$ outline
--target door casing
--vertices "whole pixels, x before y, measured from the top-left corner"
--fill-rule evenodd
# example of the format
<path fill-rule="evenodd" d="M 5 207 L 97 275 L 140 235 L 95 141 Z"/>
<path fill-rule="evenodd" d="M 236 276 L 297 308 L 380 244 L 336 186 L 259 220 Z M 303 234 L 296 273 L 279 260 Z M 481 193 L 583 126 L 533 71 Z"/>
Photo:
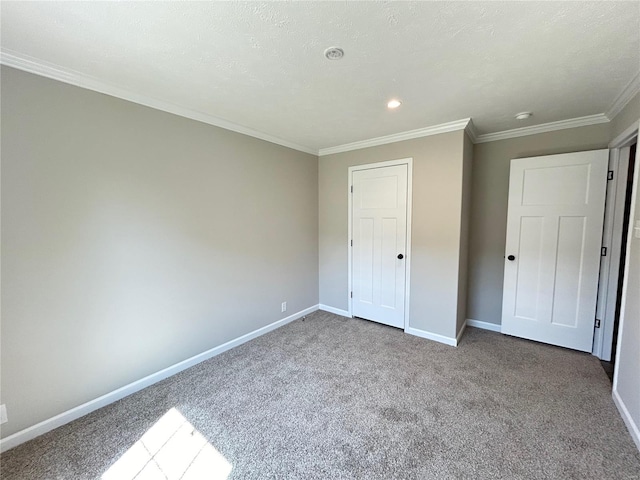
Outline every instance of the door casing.
<path fill-rule="evenodd" d="M 595 331 L 592 354 L 605 361 L 611 361 L 615 315 L 615 307 L 618 287 L 619 267 L 621 260 L 621 243 L 628 240 L 621 237 L 622 226 L 624 211 L 624 196 L 626 192 L 626 184 L 627 174 L 622 172 L 628 165 L 628 147 L 638 140 L 638 130 L 640 122 L 636 122 L 609 143 L 610 153 L 610 160 L 609 169 L 614 171 L 614 184 L 607 192 L 607 203 L 609 207 L 605 212 L 605 223 L 603 235 L 603 246 L 608 248 L 608 258 L 603 262 L 600 274 L 601 278 L 598 291 L 598 317 L 601 321 L 601 327 Z M 636 169 L 640 168 L 637 164 Z"/>
<path fill-rule="evenodd" d="M 351 291 L 352 293 L 352 277 L 353 273 L 352 256 L 353 250 L 351 244 L 353 237 L 353 216 L 352 207 L 353 199 L 351 189 L 353 182 L 353 172 L 355 171 L 401 165 L 407 165 L 407 214 L 405 267 L 405 293 L 404 297 L 405 301 L 404 318 L 404 331 L 406 332 L 409 327 L 410 309 L 410 275 L 412 255 L 411 250 L 412 199 L 412 168 L 413 158 L 407 158 L 353 166 L 348 168 L 348 185 L 347 189 L 348 201 L 348 238 L 347 242 L 348 256 L 348 289 L 347 293 L 348 301 L 348 309 L 349 317 L 353 317 L 352 302 Z"/>

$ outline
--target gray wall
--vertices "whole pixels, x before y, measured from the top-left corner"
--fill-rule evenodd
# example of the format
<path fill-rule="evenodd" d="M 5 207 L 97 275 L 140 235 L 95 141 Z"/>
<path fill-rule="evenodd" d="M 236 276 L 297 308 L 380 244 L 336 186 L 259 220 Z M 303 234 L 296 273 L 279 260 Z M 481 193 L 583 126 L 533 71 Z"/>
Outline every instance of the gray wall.
<path fill-rule="evenodd" d="M 474 145 L 473 164 L 468 283 L 467 318 L 497 324 L 501 323 L 503 280 L 510 160 L 515 158 L 607 148 L 609 140 L 609 124 L 600 124 Z"/>
<path fill-rule="evenodd" d="M 463 191 L 463 149 L 465 132 L 454 132 L 325 156 L 319 159 L 320 231 L 320 304 L 348 311 L 348 170 L 349 166 L 413 157 L 413 194 L 410 327 L 450 337 L 456 337 L 458 311 L 459 263 L 461 244 L 461 223 Z"/>
<path fill-rule="evenodd" d="M 2 66 L 2 284 L 1 403 L 7 404 L 10 421 L 1 428 L 4 437 L 171 365 L 318 303 L 318 159 L 311 155 Z M 280 303 L 288 301 L 288 313 L 280 313 Z"/>
<path fill-rule="evenodd" d="M 471 209 L 471 193 L 473 166 L 473 150 L 474 146 L 468 135 L 465 135 L 463 149 L 463 174 L 462 197 L 460 245 L 459 257 L 460 261 L 459 266 L 458 311 L 456 332 L 459 333 L 463 327 L 467 317 L 466 313 L 467 311 L 466 306 L 468 291 L 468 264 L 469 236 Z"/>

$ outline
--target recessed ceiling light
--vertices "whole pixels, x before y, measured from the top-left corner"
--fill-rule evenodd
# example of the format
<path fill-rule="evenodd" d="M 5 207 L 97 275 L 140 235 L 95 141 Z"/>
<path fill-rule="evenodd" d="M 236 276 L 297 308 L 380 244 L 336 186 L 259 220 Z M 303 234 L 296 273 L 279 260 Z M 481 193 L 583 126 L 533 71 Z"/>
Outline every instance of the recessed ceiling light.
<path fill-rule="evenodd" d="M 516 115 L 515 118 L 519 120 L 524 120 L 529 118 L 533 115 L 532 112 L 521 112 Z"/>
<path fill-rule="evenodd" d="M 394 109 L 399 107 L 402 103 L 402 102 L 396 99 L 393 99 L 388 102 L 387 107 L 390 109 Z"/>
<path fill-rule="evenodd" d="M 324 52 L 325 57 L 330 60 L 337 60 L 341 59 L 344 55 L 344 50 L 338 47 L 328 47 Z"/>

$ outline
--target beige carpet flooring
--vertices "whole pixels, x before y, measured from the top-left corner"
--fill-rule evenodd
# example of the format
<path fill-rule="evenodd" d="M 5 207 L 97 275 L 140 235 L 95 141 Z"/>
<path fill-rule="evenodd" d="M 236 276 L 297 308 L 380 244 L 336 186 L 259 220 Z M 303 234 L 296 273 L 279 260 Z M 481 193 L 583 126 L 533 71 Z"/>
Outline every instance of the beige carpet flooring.
<path fill-rule="evenodd" d="M 361 320 L 351 320 L 320 311 L 227 352 L 3 454 L 0 460 L 1 479 L 162 479 L 166 478 L 295 479 L 640 479 L 640 455 L 611 400 L 611 384 L 597 359 L 590 355 L 469 328 L 457 349 L 408 335 L 399 330 Z"/>

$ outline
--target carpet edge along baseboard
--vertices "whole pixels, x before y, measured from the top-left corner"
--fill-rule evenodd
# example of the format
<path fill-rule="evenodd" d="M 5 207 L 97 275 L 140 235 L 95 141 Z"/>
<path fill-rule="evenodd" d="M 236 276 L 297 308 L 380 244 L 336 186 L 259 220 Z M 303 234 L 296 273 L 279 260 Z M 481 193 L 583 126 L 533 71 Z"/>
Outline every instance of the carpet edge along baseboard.
<path fill-rule="evenodd" d="M 272 331 L 319 309 L 320 305 L 316 304 L 282 319 L 278 320 L 223 344 L 212 348 L 126 385 L 113 391 L 94 399 L 19 431 L 0 440 L 0 453 L 8 450 L 99 409 L 178 373 L 246 342 Z"/>

